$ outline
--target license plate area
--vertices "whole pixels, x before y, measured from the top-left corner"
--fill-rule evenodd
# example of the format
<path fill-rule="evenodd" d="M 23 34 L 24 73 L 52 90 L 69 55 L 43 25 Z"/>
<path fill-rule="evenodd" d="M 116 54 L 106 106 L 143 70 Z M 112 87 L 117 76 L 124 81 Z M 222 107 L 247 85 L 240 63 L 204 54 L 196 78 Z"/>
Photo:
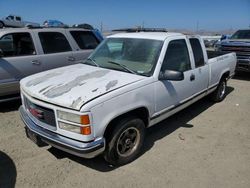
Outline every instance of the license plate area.
<path fill-rule="evenodd" d="M 42 139 L 38 136 L 37 135 L 37 134 L 31 131 L 27 128 L 25 128 L 26 136 L 33 142 L 38 146 L 41 147 L 49 145 L 47 144 L 41 140 Z"/>

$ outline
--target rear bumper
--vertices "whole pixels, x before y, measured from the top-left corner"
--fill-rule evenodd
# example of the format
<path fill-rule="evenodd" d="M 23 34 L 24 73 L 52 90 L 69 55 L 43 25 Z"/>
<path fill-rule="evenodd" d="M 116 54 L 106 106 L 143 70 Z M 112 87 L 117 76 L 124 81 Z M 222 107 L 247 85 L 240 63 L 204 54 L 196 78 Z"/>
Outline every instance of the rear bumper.
<path fill-rule="evenodd" d="M 26 133 L 27 137 L 34 141 L 34 139 L 39 140 L 39 144 L 37 143 L 38 147 L 39 145 L 41 146 L 45 145 L 45 143 L 52 146 L 69 153 L 80 157 L 87 158 L 92 158 L 100 154 L 104 151 L 105 147 L 105 140 L 104 138 L 98 139 L 88 143 L 75 140 L 57 134 L 41 127 L 35 124 L 28 115 L 22 106 L 19 109 L 20 115 L 25 125 Z M 31 134 L 32 136 L 33 138 L 31 138 Z"/>

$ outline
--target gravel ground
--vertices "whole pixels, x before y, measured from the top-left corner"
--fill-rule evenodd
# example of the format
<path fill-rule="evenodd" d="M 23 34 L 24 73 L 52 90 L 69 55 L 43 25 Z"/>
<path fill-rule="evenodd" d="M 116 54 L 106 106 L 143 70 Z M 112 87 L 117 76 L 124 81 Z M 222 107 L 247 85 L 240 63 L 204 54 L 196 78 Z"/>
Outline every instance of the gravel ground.
<path fill-rule="evenodd" d="M 157 125 L 147 130 L 147 134 L 145 146 L 142 154 L 137 160 L 127 165 L 117 168 L 111 167 L 100 157 L 93 159 L 82 159 L 71 155 L 50 147 L 39 148 L 26 138 L 24 133 L 24 129 L 17 110 L 20 105 L 20 101 L 16 101 L 0 104 L 0 187 L 71 187 L 132 187 L 230 187 L 237 188 L 241 187 L 250 188 L 250 83 L 250 76 L 246 74 L 244 76 L 238 77 L 229 81 L 228 86 L 228 95 L 223 102 L 215 104 L 210 102 L 205 98 Z"/>

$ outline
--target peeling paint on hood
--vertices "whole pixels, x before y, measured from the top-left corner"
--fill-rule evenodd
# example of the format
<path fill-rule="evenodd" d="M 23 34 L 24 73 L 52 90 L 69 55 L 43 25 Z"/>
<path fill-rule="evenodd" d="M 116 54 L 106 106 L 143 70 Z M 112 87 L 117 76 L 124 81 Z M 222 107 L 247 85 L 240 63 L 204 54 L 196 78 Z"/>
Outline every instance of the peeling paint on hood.
<path fill-rule="evenodd" d="M 61 106 L 77 110 L 80 110 L 81 106 L 93 99 L 101 95 L 129 84 L 143 79 L 143 76 L 140 76 L 124 72 L 106 69 L 82 64 L 75 65 L 64 67 L 57 69 L 51 70 L 33 75 L 25 78 L 21 80 L 20 84 L 22 89 L 31 96 L 44 101 Z"/>

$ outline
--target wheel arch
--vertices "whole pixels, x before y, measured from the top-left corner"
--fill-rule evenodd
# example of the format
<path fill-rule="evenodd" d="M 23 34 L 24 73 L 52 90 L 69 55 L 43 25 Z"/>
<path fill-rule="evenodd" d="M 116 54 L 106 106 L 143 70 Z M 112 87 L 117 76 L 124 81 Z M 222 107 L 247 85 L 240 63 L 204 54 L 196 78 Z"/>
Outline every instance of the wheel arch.
<path fill-rule="evenodd" d="M 110 133 L 111 135 L 112 130 L 115 126 L 115 123 L 124 118 L 126 118 L 132 116 L 138 117 L 144 121 L 145 127 L 148 127 L 149 123 L 149 110 L 145 107 L 139 107 L 134 109 L 133 109 L 118 115 L 115 117 L 110 121 L 109 122 L 105 128 L 104 135 L 105 138 L 109 137 Z"/>

